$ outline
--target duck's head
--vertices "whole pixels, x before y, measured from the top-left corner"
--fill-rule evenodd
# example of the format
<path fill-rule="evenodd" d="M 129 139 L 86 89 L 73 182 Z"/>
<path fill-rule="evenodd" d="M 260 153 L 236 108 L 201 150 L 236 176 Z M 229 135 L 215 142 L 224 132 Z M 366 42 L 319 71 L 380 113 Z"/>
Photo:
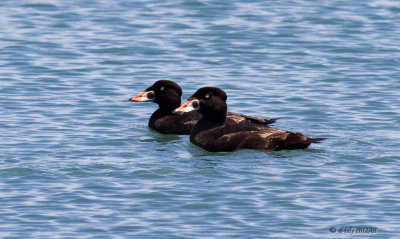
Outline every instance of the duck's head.
<path fill-rule="evenodd" d="M 173 110 L 180 106 L 181 101 L 182 91 L 181 87 L 176 83 L 172 81 L 168 80 L 159 80 L 149 87 L 144 91 L 140 93 L 136 96 L 129 99 L 129 101 L 142 102 L 153 102 L 159 104 L 160 108 L 168 109 Z"/>
<path fill-rule="evenodd" d="M 219 118 L 224 117 L 224 121 L 227 113 L 227 107 L 226 103 L 227 97 L 226 93 L 222 90 L 218 88 L 214 87 L 204 87 L 199 89 L 182 105 L 177 109 L 173 112 L 181 113 L 196 110 L 201 113 L 204 117 L 215 118 Z"/>

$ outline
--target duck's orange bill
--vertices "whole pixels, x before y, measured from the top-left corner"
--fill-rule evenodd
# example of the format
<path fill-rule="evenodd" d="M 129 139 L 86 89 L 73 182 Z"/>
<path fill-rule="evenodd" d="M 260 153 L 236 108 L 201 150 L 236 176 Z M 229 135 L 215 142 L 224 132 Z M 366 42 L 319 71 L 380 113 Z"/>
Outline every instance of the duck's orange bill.
<path fill-rule="evenodd" d="M 187 101 L 182 105 L 178 108 L 174 110 L 174 112 L 181 113 L 188 112 L 194 109 L 191 108 L 193 107 L 190 107 L 193 101 L 194 100 L 191 100 Z"/>
<path fill-rule="evenodd" d="M 149 101 L 149 97 L 148 99 L 147 94 L 151 91 L 144 91 L 140 93 L 136 96 L 129 99 L 129 101 L 142 102 Z"/>

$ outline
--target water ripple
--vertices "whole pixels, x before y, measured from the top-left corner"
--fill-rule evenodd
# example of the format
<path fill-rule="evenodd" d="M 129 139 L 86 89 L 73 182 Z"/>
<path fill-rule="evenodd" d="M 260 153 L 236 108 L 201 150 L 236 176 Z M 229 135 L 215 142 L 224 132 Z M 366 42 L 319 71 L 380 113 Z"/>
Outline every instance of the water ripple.
<path fill-rule="evenodd" d="M 322 1 L 316 2 L 293 0 L 279 2 L 176 0 L 165 2 L 145 1 L 33 1 L 23 0 L 0 3 L 0 114 L 0 236 L 7 238 L 99 237 L 110 238 L 235 238 L 323 238 L 340 236 L 329 231 L 330 227 L 353 226 L 371 226 L 379 228 L 377 233 L 364 236 L 380 238 L 394 238 L 398 234 L 399 216 L 399 134 L 400 118 L 399 89 L 400 35 L 398 2 L 390 0 L 352 1 Z M 132 103 L 127 100 L 160 78 L 174 80 L 182 86 L 184 100 L 202 85 L 222 87 L 228 94 L 229 110 L 267 118 L 281 117 L 275 126 L 317 137 L 327 137 L 326 141 L 303 151 L 264 152 L 247 150 L 230 153 L 209 153 L 190 144 L 188 136 L 161 135 L 147 128 L 147 121 L 156 106 L 149 103 Z"/>

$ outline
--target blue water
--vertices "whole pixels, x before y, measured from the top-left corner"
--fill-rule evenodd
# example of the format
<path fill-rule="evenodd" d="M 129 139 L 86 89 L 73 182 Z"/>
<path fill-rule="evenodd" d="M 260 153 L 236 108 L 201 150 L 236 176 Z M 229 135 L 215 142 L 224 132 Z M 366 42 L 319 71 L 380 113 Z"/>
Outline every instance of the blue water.
<path fill-rule="evenodd" d="M 2 0 L 0 7 L 0 237 L 5 238 L 344 238 L 362 236 L 369 238 L 398 238 L 400 231 L 400 4 L 397 0 L 306 1 L 302 0 L 267 1 L 231 0 L 114 1 L 60 0 Z M 147 121 L 156 106 L 150 103 L 132 103 L 128 99 L 160 79 L 174 80 L 182 86 L 185 99 L 201 86 L 217 86 L 227 91 L 229 111 L 264 117 L 281 117 L 274 127 L 300 132 L 312 137 L 325 137 L 329 139 L 306 150 L 274 152 L 243 150 L 231 153 L 209 153 L 189 144 L 188 136 L 162 135 L 147 128 Z M 376 227 L 377 232 L 359 234 L 339 233 L 339 228 Z"/>

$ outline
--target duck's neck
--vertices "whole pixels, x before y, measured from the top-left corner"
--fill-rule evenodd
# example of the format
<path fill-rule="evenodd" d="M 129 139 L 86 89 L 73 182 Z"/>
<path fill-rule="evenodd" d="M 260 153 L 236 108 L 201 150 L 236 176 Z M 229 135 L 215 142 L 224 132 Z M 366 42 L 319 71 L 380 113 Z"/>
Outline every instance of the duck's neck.
<path fill-rule="evenodd" d="M 159 109 L 155 112 L 159 111 L 162 116 L 164 116 L 170 114 L 177 108 L 181 105 L 181 101 L 180 98 L 176 98 L 178 99 L 169 99 L 166 101 L 162 101 L 158 103 L 159 107 Z"/>
<path fill-rule="evenodd" d="M 165 101 L 158 103 L 159 107 L 152 115 L 149 120 L 149 126 L 151 127 L 154 122 L 159 119 L 167 115 L 168 115 L 172 114 L 173 110 L 174 110 L 180 106 L 180 99 L 174 99 L 176 100 L 171 100 Z"/>
<path fill-rule="evenodd" d="M 162 113 L 167 114 L 171 114 L 172 112 L 173 111 L 181 105 L 181 98 L 177 98 L 175 99 L 170 99 L 166 101 L 162 101 L 158 103 L 159 109 Z"/>
<path fill-rule="evenodd" d="M 199 133 L 203 131 L 209 130 L 216 127 L 223 126 L 225 123 L 227 115 L 227 110 L 225 109 L 226 110 L 215 112 L 210 112 L 204 113 L 202 118 L 197 122 L 191 134 L 191 138 L 196 136 Z"/>

